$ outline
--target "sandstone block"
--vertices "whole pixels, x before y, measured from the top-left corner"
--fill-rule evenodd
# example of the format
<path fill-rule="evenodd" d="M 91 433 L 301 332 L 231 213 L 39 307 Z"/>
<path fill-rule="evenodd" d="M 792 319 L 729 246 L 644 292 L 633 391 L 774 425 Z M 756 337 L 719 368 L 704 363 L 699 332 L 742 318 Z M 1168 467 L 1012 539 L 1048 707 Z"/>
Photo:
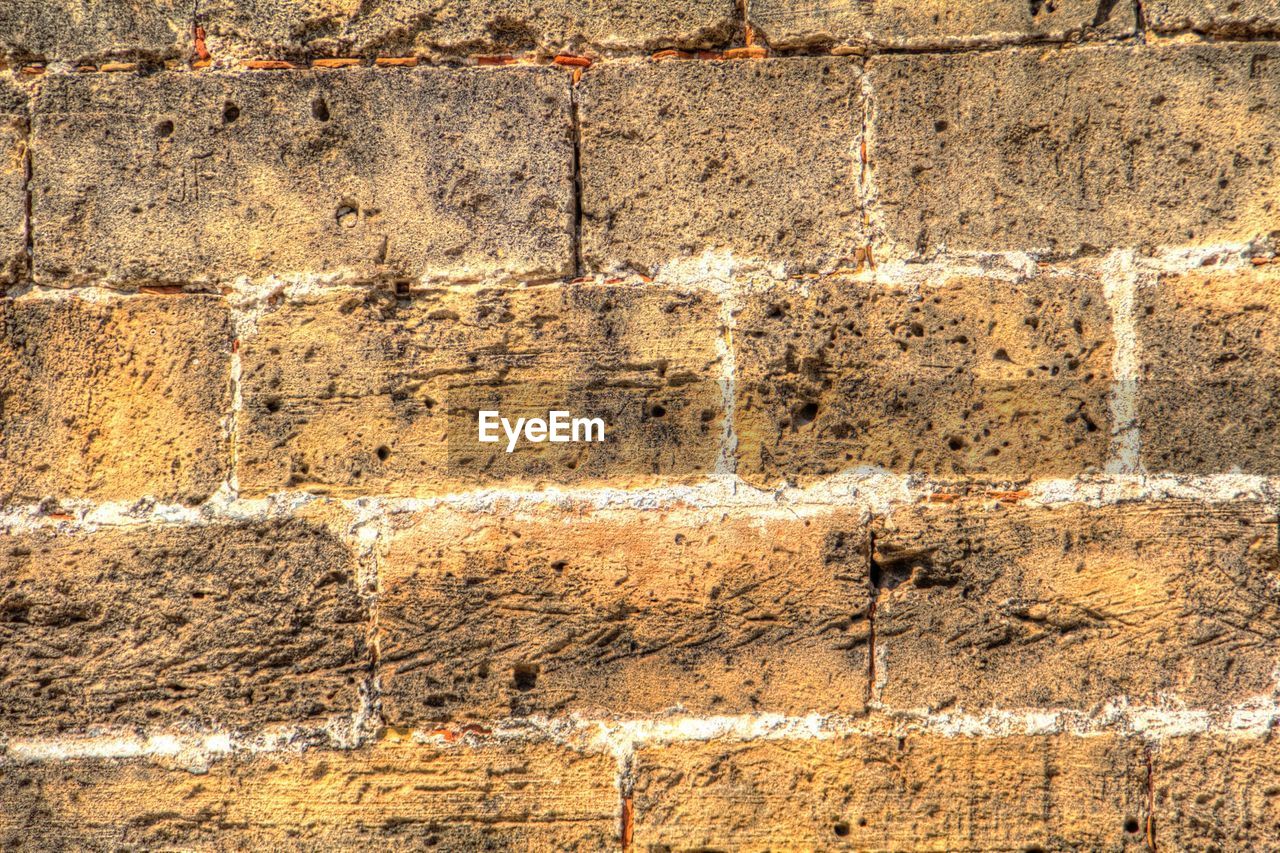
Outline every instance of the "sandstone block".
<path fill-rule="evenodd" d="M 465 277 L 493 274 L 537 276 L 566 274 L 573 266 L 570 239 L 573 204 L 569 81 L 556 69 L 363 69 L 341 72 L 156 74 L 144 77 L 114 73 L 48 79 L 35 105 L 33 207 L 36 279 L 46 284 L 227 281 L 239 275 L 298 273 Z"/>
<path fill-rule="evenodd" d="M 768 43 L 777 48 L 821 47 L 835 45 L 921 49 L 930 48 L 1005 44 L 1086 36 L 1118 36 L 1132 33 L 1135 26 L 1133 6 L 1090 0 L 1062 0 L 1058 2 L 1023 2 L 1019 0 L 999 0 L 992 2 L 937 0 L 911 4 L 874 4 L 853 0 L 753 0 L 749 8 L 751 24 Z"/>
<path fill-rule="evenodd" d="M 963 276 L 924 286 L 918 295 L 906 287 L 835 280 L 766 288 L 746 299 L 735 317 L 733 338 L 738 375 L 736 408 L 739 472 L 748 481 L 769 484 L 784 480 L 805 483 L 855 466 L 874 466 L 941 477 L 1014 479 L 1073 474 L 1102 465 L 1107 457 L 1112 340 L 1110 314 L 1097 277 L 1052 270 L 1020 284 Z"/>
<path fill-rule="evenodd" d="M 1061 736 L 980 738 L 921 735 L 902 738 L 854 737 L 794 742 L 688 743 L 639 750 L 634 761 L 635 849 L 730 849 L 734 850 L 819 849 L 945 851 L 1039 850 L 1144 850 L 1146 766 L 1139 743 L 1106 736 L 1084 738 Z"/>
<path fill-rule="evenodd" d="M 712 468 L 723 431 L 716 304 L 706 295 L 643 286 L 557 285 L 522 289 L 434 290 L 401 297 L 387 290 L 334 290 L 287 304 L 264 316 L 242 346 L 243 415 L 240 428 L 239 480 L 248 493 L 300 488 L 337 494 L 418 494 L 485 483 L 629 483 L 698 478 Z M 570 411 L 574 417 L 604 419 L 604 442 L 520 443 L 508 454 L 506 440 L 482 444 L 478 439 L 478 412 L 496 411 L 513 422 L 519 417 L 547 417 L 550 410 Z"/>
<path fill-rule="evenodd" d="M 1196 708 L 1232 704 L 1271 688 L 1277 636 L 1271 575 L 1277 558 L 1276 513 L 1263 505 L 1245 502 L 1218 505 L 1172 501 L 1096 508 L 1075 504 L 1056 508 L 998 507 L 985 510 L 963 503 L 901 510 L 875 536 L 873 565 L 879 590 L 875 612 L 878 676 L 883 683 L 882 702 L 897 708 L 1051 707 L 1090 710 L 1111 699 L 1126 698 L 1136 704 L 1151 704 L 1168 695 Z"/>
<path fill-rule="evenodd" d="M 1280 752 L 1274 733 L 1260 737 L 1240 735 L 1205 735 L 1163 739 L 1153 758 L 1154 805 L 1158 838 L 1170 840 L 1180 850 L 1209 851 L 1217 850 L 1260 851 L 1271 849 L 1280 837 Z"/>
<path fill-rule="evenodd" d="M 1187 30 L 1219 36 L 1234 37 L 1273 34 L 1280 31 L 1280 5 L 1274 0 L 1155 0 L 1146 0 L 1142 7 L 1145 22 L 1150 29 L 1162 32 L 1171 32 Z"/>
<path fill-rule="evenodd" d="M 75 64 L 113 57 L 159 60 L 182 57 L 192 43 L 192 4 L 179 0 L 25 0 L 6 0 L 0 7 L 0 59 L 16 63 L 31 61 L 61 61 Z"/>
<path fill-rule="evenodd" d="M 753 517 L 702 511 L 615 511 L 476 514 L 428 511 L 395 537 L 380 565 L 379 648 L 384 713 L 394 726 L 429 720 L 565 713 L 647 715 L 678 706 L 693 714 L 845 712 L 861 710 L 867 691 L 867 567 L 865 526 L 856 515 Z"/>
<path fill-rule="evenodd" d="M 303 723 L 355 711 L 359 682 L 370 665 L 366 644 L 366 612 L 356 591 L 354 558 L 337 537 L 318 525 L 295 523 L 100 528 L 94 533 L 42 532 L 0 536 L 0 731 L 47 736 L 96 726 L 253 725 L 276 722 Z"/>
<path fill-rule="evenodd" d="M 224 419 L 230 415 L 230 354 L 232 334 L 227 308 L 221 300 L 204 296 L 138 296 L 101 303 L 27 296 L 0 301 L 0 495 L 11 501 L 35 501 L 47 496 L 127 501 L 148 495 L 164 500 L 197 504 L 209 496 L 227 476 L 230 452 Z"/>
<path fill-rule="evenodd" d="M 650 273 L 668 262 L 710 254 L 801 269 L 839 267 L 863 242 L 858 185 L 861 121 L 860 70 L 852 60 L 839 58 L 752 62 L 674 62 L 606 65 L 591 71 L 579 85 L 581 131 L 582 251 L 586 268 L 601 271 L 627 269 Z"/>
<path fill-rule="evenodd" d="M 283 58 L 298 54 L 376 55 L 431 54 L 498 54 L 532 52 L 545 55 L 568 51 L 623 49 L 708 48 L 728 41 L 735 31 L 736 8 L 732 0 L 693 0 L 689 2 L 630 0 L 599 5 L 583 0 L 539 0 L 533 3 L 510 0 L 437 0 L 428 4 L 418 0 L 367 0 L 358 4 L 333 0 L 205 0 L 198 9 L 214 54 Z"/>
<path fill-rule="evenodd" d="M 1166 277 L 1139 293 L 1136 314 L 1140 359 L 1137 387 L 1142 460 L 1148 471 L 1209 474 L 1238 470 L 1255 475 L 1280 473 L 1280 421 L 1273 402 L 1280 393 L 1280 299 L 1275 292 L 1280 278 L 1275 272 L 1252 271 L 1243 273 L 1197 273 Z"/>
<path fill-rule="evenodd" d="M 870 216 L 883 228 L 890 254 L 929 254 L 944 248 L 951 250 L 1034 250 L 1064 255 L 1110 247 L 1179 245 L 1249 240 L 1272 230 L 1280 192 L 1272 141 L 1280 124 L 1280 47 L 1238 44 L 1047 49 L 873 58 L 867 65 L 875 112 L 867 143 L 876 198 Z"/>
<path fill-rule="evenodd" d="M 321 750 L 221 760 L 199 775 L 137 761 L 102 759 L 0 768 L 0 843 L 9 848 L 95 850 L 145 849 L 398 850 L 601 850 L 617 845 L 616 761 L 609 755 L 583 755 L 543 743 L 440 747 L 403 743 L 383 743 L 350 752 Z"/>

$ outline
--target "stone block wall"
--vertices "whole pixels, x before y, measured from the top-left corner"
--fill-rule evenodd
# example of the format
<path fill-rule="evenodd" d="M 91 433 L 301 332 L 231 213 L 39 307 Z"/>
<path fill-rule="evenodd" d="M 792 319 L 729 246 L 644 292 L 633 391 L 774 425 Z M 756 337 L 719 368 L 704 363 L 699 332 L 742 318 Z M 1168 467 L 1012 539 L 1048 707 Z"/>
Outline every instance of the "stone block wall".
<path fill-rule="evenodd" d="M 953 2 L 457 0 L 8 0 L 0 6 L 0 849 L 880 850 L 1276 850 L 1280 845 L 1280 259 L 1280 8 L 1267 0 Z M 533 416 L 556 408 L 605 419 L 605 442 L 501 446 L 477 441 L 478 412 Z"/>

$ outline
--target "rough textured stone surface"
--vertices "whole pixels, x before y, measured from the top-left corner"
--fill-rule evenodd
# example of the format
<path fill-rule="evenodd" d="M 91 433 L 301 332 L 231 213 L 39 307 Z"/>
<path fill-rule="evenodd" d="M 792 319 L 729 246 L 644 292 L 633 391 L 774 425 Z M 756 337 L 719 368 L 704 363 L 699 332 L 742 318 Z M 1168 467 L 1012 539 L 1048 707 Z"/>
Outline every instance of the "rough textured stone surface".
<path fill-rule="evenodd" d="M 868 142 L 876 194 L 871 216 L 882 228 L 894 254 L 930 253 L 942 248 L 977 251 L 1037 249 L 1063 254 L 1115 246 L 1147 246 L 1246 240 L 1273 230 L 1279 190 L 1273 141 L 1280 123 L 1280 47 L 1238 44 L 1132 48 L 1117 46 L 875 58 L 867 66 L 876 109 Z"/>
<path fill-rule="evenodd" d="M 28 158 L 27 140 L 28 134 L 27 99 L 24 91 L 0 77 L 0 285 L 12 284 L 24 276 L 28 268 L 26 253 L 26 193 Z"/>
<path fill-rule="evenodd" d="M 192 2 L 186 0 L 8 0 L 0 5 L 0 60 L 15 62 L 38 60 L 76 63 L 113 57 L 152 59 L 178 58 L 192 45 Z"/>
<path fill-rule="evenodd" d="M 867 692 L 867 531 L 856 515 L 760 517 L 689 511 L 658 514 L 625 510 L 578 514 L 547 512 L 531 515 L 450 513 L 442 510 L 424 513 L 393 541 L 381 567 L 382 596 L 378 621 L 384 715 L 396 726 L 440 718 L 503 717 L 513 714 L 614 713 L 629 716 L 650 714 L 678 705 L 693 714 L 861 710 Z"/>
<path fill-rule="evenodd" d="M 493 746 L 445 748 L 404 743 L 384 743 L 351 752 L 316 750 L 218 761 L 200 775 L 135 761 L 91 760 L 0 769 L 0 845 L 5 849 L 114 851 L 123 849 L 420 850 L 604 850 L 617 844 L 616 760 L 606 755 L 585 756 L 552 745 L 507 743 Z"/>
<path fill-rule="evenodd" d="M 43 283 L 229 280 L 240 274 L 346 271 L 362 275 L 552 275 L 571 270 L 572 164 L 569 81 L 558 69 L 366 69 L 334 72 L 157 74 L 145 78 L 118 73 L 48 79 L 35 105 L 33 207 L 36 278 Z"/>
<path fill-rule="evenodd" d="M 1093 708 L 1109 699 L 1125 697 L 1137 704 L 1154 704 L 1161 695 L 1173 695 L 1194 707 L 1234 703 L 1267 691 L 1272 684 L 1278 613 L 1271 580 L 1279 565 L 1276 511 L 1255 503 L 1164 502 L 1091 507 L 1075 504 L 1057 508 L 997 507 L 985 511 L 968 503 L 910 508 L 895 513 L 875 536 L 877 679 L 883 683 L 881 698 L 888 706 L 979 709 L 991 706 Z"/>
<path fill-rule="evenodd" d="M 1264 851 L 1273 849 L 1280 832 L 1280 748 L 1274 733 L 1265 736 L 1209 735 L 1164 739 L 1155 753 L 1153 769 L 1155 818 L 1159 839 L 1167 839 L 1175 849 L 1193 851 Z"/>
<path fill-rule="evenodd" d="M 701 477 L 713 466 L 723 429 L 716 304 L 705 295 L 644 286 L 558 285 L 525 289 L 439 290 L 400 298 L 386 290 L 332 290 L 265 314 L 242 346 L 244 403 L 239 445 L 240 487 L 254 493 L 292 487 L 338 494 L 421 493 L 479 483 L 570 483 L 607 480 L 618 484 Z M 604 443 L 522 443 L 508 455 L 506 438 L 497 444 L 477 442 L 478 411 L 497 411 L 507 418 L 543 416 L 553 409 L 569 410 L 576 417 L 602 417 L 607 424 Z"/>
<path fill-rule="evenodd" d="M 1020 479 L 1041 476 L 1069 476 L 1101 465 L 1107 457 L 1111 358 L 1111 317 L 1098 278 L 1068 271 L 1049 271 L 1019 284 L 991 279 L 958 277 L 919 290 L 836 279 L 790 287 L 771 286 L 743 300 L 734 320 L 733 341 L 738 372 L 736 416 L 740 475 L 752 482 L 809 481 L 850 468 L 869 465 L 948 478 Z"/>
<path fill-rule="evenodd" d="M 1132 33 L 1136 23 L 1132 4 L 1083 0 L 1053 0 L 1049 2 L 1018 0 L 964 0 L 929 0 L 919 3 L 870 3 L 863 0 L 754 0 L 750 4 L 750 21 L 760 35 L 773 47 L 786 48 L 839 44 L 919 49 L 1062 39 L 1083 36 L 1117 36 Z"/>
<path fill-rule="evenodd" d="M 852 60 L 839 58 L 751 62 L 673 62 L 605 65 L 584 76 L 579 88 L 581 132 L 582 250 L 585 266 L 595 270 L 631 269 L 648 273 L 668 261 L 711 253 L 805 269 L 840 266 L 862 243 L 861 207 L 858 192 L 860 130 L 862 118 L 859 66 Z"/>
<path fill-rule="evenodd" d="M 411 53 L 516 53 L 530 51 L 542 54 L 597 49 L 703 48 L 727 42 L 735 30 L 736 7 L 733 0 L 658 0 L 625 0 L 600 3 L 589 0 L 539 0 L 535 3 L 497 0 L 366 0 L 357 4 L 343 0 L 203 0 L 199 9 L 214 55 L 282 57 L 301 54 L 396 55 Z"/>
<path fill-rule="evenodd" d="M 0 496 L 10 501 L 34 501 L 46 496 L 126 501 L 148 495 L 168 501 L 198 503 L 210 495 L 226 477 L 230 452 L 224 421 L 231 411 L 230 376 L 231 325 L 225 304 L 210 296 L 138 296 L 103 303 L 33 297 L 0 300 Z"/>
<path fill-rule="evenodd" d="M 1167 32 L 1189 30 L 1221 36 L 1247 36 L 1280 33 L 1280 4 L 1273 0 L 1144 0 L 1142 6 L 1145 23 L 1153 30 Z"/>
<path fill-rule="evenodd" d="M 1140 360 L 1137 388 L 1142 461 L 1148 471 L 1211 474 L 1239 469 L 1247 473 L 1280 474 L 1280 417 L 1273 403 L 1280 393 L 1280 273 L 1253 271 L 1243 273 L 1196 273 L 1165 278 L 1140 292 L 1136 313 Z"/>
<path fill-rule="evenodd" d="M 41 532 L 0 536 L 0 731 L 48 734 L 97 726 L 295 723 L 354 711 L 358 701 L 357 683 L 367 668 L 365 611 L 355 591 L 355 565 L 349 549 L 323 527 L 295 521 L 275 524 L 104 528 L 94 533 Z"/>
<path fill-rule="evenodd" d="M 806 742 L 688 743 L 639 750 L 634 762 L 635 850 L 730 850 L 825 849 L 947 851 L 993 851 L 1144 850 L 1146 768 L 1140 743 L 1108 737 L 1016 737 L 994 738 L 911 736 L 902 739 L 850 737 Z"/>

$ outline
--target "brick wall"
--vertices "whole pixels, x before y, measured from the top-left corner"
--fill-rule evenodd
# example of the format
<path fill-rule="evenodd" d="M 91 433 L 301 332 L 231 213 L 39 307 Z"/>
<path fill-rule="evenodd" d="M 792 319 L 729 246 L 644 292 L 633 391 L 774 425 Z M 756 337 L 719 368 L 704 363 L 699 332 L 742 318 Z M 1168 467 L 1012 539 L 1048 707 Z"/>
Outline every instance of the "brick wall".
<path fill-rule="evenodd" d="M 0 709 L 0 847 L 7 849 L 1272 850 L 1280 847 L 1279 367 L 1280 15 L 1268 1 L 828 2 L 310 2 L 306 0 L 7 0 L 0 5 Z M 477 411 L 539 414 L 556 407 L 608 419 L 604 444 L 526 445 L 509 454 L 476 440 Z"/>

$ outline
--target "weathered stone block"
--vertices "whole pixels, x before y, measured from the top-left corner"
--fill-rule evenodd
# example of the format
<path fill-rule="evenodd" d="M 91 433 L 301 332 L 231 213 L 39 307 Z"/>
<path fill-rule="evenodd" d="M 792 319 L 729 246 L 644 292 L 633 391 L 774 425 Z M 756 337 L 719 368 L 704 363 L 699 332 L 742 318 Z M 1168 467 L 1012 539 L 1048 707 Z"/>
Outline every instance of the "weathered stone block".
<path fill-rule="evenodd" d="M 359 683 L 371 662 L 366 646 L 367 613 L 356 591 L 354 557 L 335 535 L 317 525 L 296 521 L 258 524 L 102 528 L 93 533 L 41 532 L 0 536 L 0 731 L 44 735 L 98 726 L 253 725 L 275 722 L 295 724 L 355 712 Z"/>
<path fill-rule="evenodd" d="M 1264 35 L 1280 32 L 1280 5 L 1274 0 L 1172 0 L 1144 0 L 1142 7 L 1145 22 L 1150 29 L 1160 32 L 1171 32 L 1187 30 L 1219 36 L 1234 37 Z"/>
<path fill-rule="evenodd" d="M 1076 504 L 1056 508 L 1000 507 L 985 510 L 968 503 L 908 508 L 895 513 L 875 537 L 877 677 L 883 682 L 882 702 L 900 708 L 1060 707 L 1089 710 L 1115 698 L 1148 705 L 1170 695 L 1194 707 L 1229 704 L 1266 691 L 1272 684 L 1278 615 L 1271 579 L 1278 561 L 1275 510 L 1253 503 L 1164 502 L 1093 507 Z"/>
<path fill-rule="evenodd" d="M 863 235 L 858 183 L 862 113 L 858 65 L 849 58 L 747 62 L 673 62 L 605 65 L 584 76 L 579 87 L 581 129 L 582 249 L 584 264 L 595 271 L 627 269 L 651 273 L 666 263 L 709 253 L 796 269 L 833 268 L 854 257 Z"/>
<path fill-rule="evenodd" d="M 209 46 L 215 55 L 285 57 L 304 54 L 370 55 L 500 53 L 534 52 L 545 56 L 565 51 L 623 49 L 706 48 L 727 42 L 737 29 L 734 0 L 623 0 L 602 5 L 582 0 L 539 0 L 533 3 L 510 0 L 367 0 L 358 4 L 336 0 L 204 0 L 198 11 L 208 32 Z"/>
<path fill-rule="evenodd" d="M 557 275 L 571 271 L 572 169 L 569 80 L 556 69 L 363 69 L 334 72 L 155 74 L 145 78 L 120 74 L 51 77 L 35 103 L 33 220 L 36 279 L 45 284 L 226 281 L 243 274 L 332 273 L 411 276 Z"/>
<path fill-rule="evenodd" d="M 0 59 L 12 62 L 38 61 L 88 62 L 113 57 L 157 60 L 182 57 L 193 43 L 192 3 L 178 0 L 6 0 L 0 7 Z"/>
<path fill-rule="evenodd" d="M 1093 36 L 1117 36 L 1133 33 L 1135 25 L 1134 9 L 1130 4 L 1084 0 L 1058 0 L 1054 2 L 1015 0 L 978 1 L 932 0 L 910 4 L 875 4 L 857 0 L 755 0 L 749 6 L 751 24 L 768 43 L 777 48 L 792 48 L 839 45 L 920 49 L 1003 44 Z"/>
<path fill-rule="evenodd" d="M 1152 772 L 1156 823 L 1159 839 L 1168 839 L 1177 849 L 1202 851 L 1229 850 L 1246 852 L 1270 850 L 1280 836 L 1280 752 L 1274 733 L 1263 736 L 1214 734 L 1163 739 L 1155 752 Z"/>
<path fill-rule="evenodd" d="M 912 735 L 904 738 L 852 737 L 794 742 L 687 743 L 639 749 L 634 762 L 635 849 L 727 850 L 826 849 L 946 851 L 1037 850 L 1144 850 L 1146 768 L 1140 742 L 1107 736 L 1084 738 L 1061 736 L 983 738 Z"/>
<path fill-rule="evenodd" d="M 217 761 L 200 774 L 140 762 L 102 759 L 0 768 L 0 845 L 44 849 L 117 850 L 124 849 L 419 850 L 430 847 L 445 850 L 602 850 L 617 845 L 616 759 L 606 755 L 584 755 L 551 745 L 514 743 L 450 747 L 385 742 L 355 751 L 312 750 Z"/>
<path fill-rule="evenodd" d="M 745 299 L 734 319 L 733 341 L 738 372 L 736 415 L 739 473 L 751 483 L 809 482 L 854 466 L 874 466 L 935 476 L 1017 480 L 1042 476 L 1068 476 L 1102 465 L 1107 457 L 1112 340 L 1110 314 L 1097 277 L 1052 269 L 1019 284 L 964 276 L 925 285 L 918 294 L 911 288 L 835 279 L 762 289 Z"/>
<path fill-rule="evenodd" d="M 282 306 L 259 319 L 257 333 L 242 342 L 243 412 L 239 436 L 239 482 L 248 493 L 296 487 L 337 494 L 417 494 L 484 483 L 630 483 L 699 478 L 713 466 L 723 431 L 718 308 L 710 296 L 645 286 L 557 285 L 522 289 L 436 290 L 400 297 L 387 290 L 332 290 Z M 604 442 L 521 443 L 509 454 L 505 437 L 498 443 L 478 442 L 478 411 L 497 411 L 505 418 L 546 417 L 551 409 L 606 421 Z"/>
<path fill-rule="evenodd" d="M 1280 393 L 1280 304 L 1280 275 L 1274 272 L 1253 271 L 1234 273 L 1200 273 L 1163 277 L 1157 284 L 1140 289 L 1135 316 L 1140 358 L 1137 388 L 1142 461 L 1148 471 L 1211 474 L 1238 470 L 1254 474 L 1280 474 L 1280 415 L 1274 405 Z"/>
<path fill-rule="evenodd" d="M 678 706 L 693 714 L 845 712 L 862 710 L 867 688 L 867 541 L 865 525 L 856 514 L 740 516 L 708 511 L 618 511 L 478 514 L 429 510 L 394 538 L 380 570 L 379 648 L 384 715 L 395 726 L 430 720 L 574 713 L 648 715 Z"/>
<path fill-rule="evenodd" d="M 139 296 L 103 302 L 28 296 L 0 301 L 0 497 L 10 501 L 35 501 L 47 496 L 104 500 L 130 500 L 149 495 L 166 501 L 200 503 L 227 477 L 231 457 L 225 422 L 231 411 L 230 380 L 231 322 L 224 302 L 207 296 Z"/>
<path fill-rule="evenodd" d="M 1119 246 L 1159 246 L 1248 240 L 1273 230 L 1280 190 L 1273 141 L 1280 127 L 1280 47 L 1238 44 L 1156 47 L 1094 47 L 872 58 L 867 69 L 875 108 L 868 143 L 876 199 L 870 216 L 883 230 L 892 255 L 927 254 L 941 250 L 1038 250 L 1060 255 Z"/>

